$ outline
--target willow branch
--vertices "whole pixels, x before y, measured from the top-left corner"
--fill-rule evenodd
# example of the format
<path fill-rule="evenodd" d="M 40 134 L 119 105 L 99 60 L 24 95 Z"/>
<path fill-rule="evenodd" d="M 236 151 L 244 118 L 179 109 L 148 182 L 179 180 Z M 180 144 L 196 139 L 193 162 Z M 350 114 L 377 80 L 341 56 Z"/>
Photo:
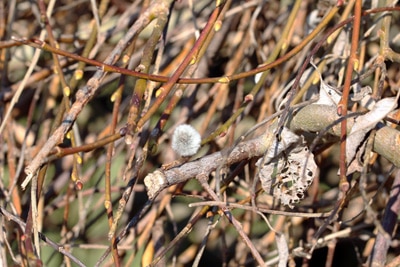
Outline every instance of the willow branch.
<path fill-rule="evenodd" d="M 209 174 L 222 164 L 229 166 L 244 160 L 256 157 L 261 157 L 266 152 L 273 137 L 273 132 L 277 126 L 276 123 L 270 126 L 263 135 L 258 136 L 254 139 L 243 141 L 233 148 L 226 149 L 203 157 L 197 160 L 186 163 L 178 167 L 167 170 L 163 170 L 159 169 L 154 172 L 149 174 L 145 179 L 145 184 L 148 191 L 148 196 L 152 199 L 156 197 L 160 191 L 172 185 L 187 181 L 195 177 L 200 173 L 204 173 Z M 305 107 L 298 111 L 296 115 L 290 119 L 287 125 L 293 132 L 302 133 L 302 132 L 315 133 L 322 131 L 337 121 L 340 117 L 338 116 L 336 107 L 332 106 L 312 104 Z M 400 140 L 400 132 L 383 124 L 379 124 L 374 140 L 373 151 L 381 155 L 393 163 L 395 166 L 400 167 L 400 142 L 395 140 Z M 341 134 L 341 125 L 338 123 L 329 130 L 329 134 L 339 137 Z M 352 121 L 348 121 L 347 127 L 347 132 L 352 128 Z M 231 151 L 226 157 L 226 151 Z"/>

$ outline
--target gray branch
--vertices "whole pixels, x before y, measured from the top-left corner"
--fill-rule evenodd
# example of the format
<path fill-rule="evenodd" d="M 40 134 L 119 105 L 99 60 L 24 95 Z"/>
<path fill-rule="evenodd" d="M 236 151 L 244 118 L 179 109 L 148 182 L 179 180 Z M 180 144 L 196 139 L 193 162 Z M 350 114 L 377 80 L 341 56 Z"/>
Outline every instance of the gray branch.
<path fill-rule="evenodd" d="M 266 152 L 274 137 L 273 131 L 277 124 L 272 124 L 264 134 L 250 140 L 243 141 L 233 148 L 226 149 L 203 157 L 194 161 L 188 162 L 180 166 L 167 170 L 158 169 L 154 172 L 147 175 L 144 180 L 148 193 L 150 199 L 155 198 L 159 192 L 168 187 L 188 180 L 195 177 L 200 174 L 208 175 L 215 170 L 221 165 L 229 166 L 235 163 L 255 157 L 261 157 Z M 294 116 L 290 117 L 286 126 L 295 133 L 317 133 L 324 130 L 339 119 L 336 108 L 333 106 L 313 104 L 305 107 L 296 112 Z M 376 133 L 373 148 L 374 152 L 378 153 L 393 163 L 395 166 L 400 167 L 400 132 L 387 126 L 380 124 Z M 340 122 L 329 129 L 328 133 L 336 136 L 340 136 Z M 348 118 L 348 133 L 353 124 L 353 118 Z"/>

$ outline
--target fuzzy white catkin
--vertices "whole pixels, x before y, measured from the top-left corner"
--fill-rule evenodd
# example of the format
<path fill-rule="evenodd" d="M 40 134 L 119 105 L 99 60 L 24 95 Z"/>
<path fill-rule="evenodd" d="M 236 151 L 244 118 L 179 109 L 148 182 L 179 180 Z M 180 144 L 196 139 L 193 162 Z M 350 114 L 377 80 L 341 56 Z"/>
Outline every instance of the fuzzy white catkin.
<path fill-rule="evenodd" d="M 192 156 L 197 153 L 200 147 L 201 143 L 201 137 L 199 133 L 191 126 L 187 124 L 183 124 L 176 127 L 172 137 L 172 142 L 171 146 L 174 151 L 181 156 L 186 157 Z"/>

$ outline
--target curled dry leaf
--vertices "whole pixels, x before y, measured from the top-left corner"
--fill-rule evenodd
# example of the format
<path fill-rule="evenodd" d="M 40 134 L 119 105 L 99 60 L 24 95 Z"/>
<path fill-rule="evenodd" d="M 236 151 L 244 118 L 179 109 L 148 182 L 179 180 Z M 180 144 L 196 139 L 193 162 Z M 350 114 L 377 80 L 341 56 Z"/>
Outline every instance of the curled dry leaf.
<path fill-rule="evenodd" d="M 324 81 L 320 72 L 317 66 L 311 61 L 310 62 L 310 63 L 315 69 L 319 76 L 320 82 L 319 98 L 317 102 L 313 104 L 315 104 L 333 106 L 337 106 L 337 103 L 340 101 L 341 95 L 336 89 L 328 84 Z"/>
<path fill-rule="evenodd" d="M 390 112 L 396 108 L 397 104 L 397 98 L 391 97 L 393 98 L 385 98 L 377 102 L 370 112 L 369 112 L 364 115 L 357 117 L 355 122 L 347 139 L 346 153 L 346 157 L 348 164 L 352 161 L 356 153 L 357 149 L 365 138 L 366 134 L 377 125 L 377 123 L 387 116 Z"/>
<path fill-rule="evenodd" d="M 336 88 L 330 85 L 324 81 L 320 72 L 317 66 L 311 61 L 310 63 L 315 69 L 318 73 L 320 82 L 319 97 L 318 101 L 312 104 L 334 106 L 336 107 L 340 100 L 342 96 L 341 92 Z M 375 103 L 371 96 L 372 90 L 369 86 L 362 87 L 358 82 L 352 86 L 352 93 L 350 96 L 350 100 L 348 104 L 349 106 L 353 106 L 354 102 L 358 102 L 361 106 L 371 110 Z"/>

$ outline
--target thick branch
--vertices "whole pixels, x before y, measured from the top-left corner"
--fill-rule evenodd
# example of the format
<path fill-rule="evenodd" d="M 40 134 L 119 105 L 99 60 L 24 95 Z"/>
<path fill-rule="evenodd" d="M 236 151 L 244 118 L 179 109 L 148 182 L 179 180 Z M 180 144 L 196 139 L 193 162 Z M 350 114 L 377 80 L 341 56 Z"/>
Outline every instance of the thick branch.
<path fill-rule="evenodd" d="M 230 149 L 226 149 L 203 157 L 197 160 L 183 164 L 181 166 L 164 171 L 162 170 L 158 170 L 146 176 L 144 181 L 148 191 L 149 198 L 155 198 L 159 192 L 172 185 L 186 181 L 200 174 L 208 174 L 217 169 L 221 164 L 230 165 L 250 158 L 262 156 L 265 152 L 267 150 L 269 141 L 272 135 L 270 131 L 265 135 L 263 135 L 251 140 L 243 142 L 238 145 L 229 153 Z"/>
<path fill-rule="evenodd" d="M 316 133 L 325 129 L 330 125 L 339 119 L 336 108 L 332 106 L 318 105 L 313 104 L 305 107 L 298 112 L 290 122 L 288 125 L 291 130 L 295 132 L 312 132 Z M 373 151 L 379 154 L 392 162 L 395 166 L 400 167 L 400 132 L 383 124 L 378 124 L 378 128 L 374 140 Z M 335 124 L 328 132 L 336 136 L 340 136 L 340 124 Z M 348 134 L 353 124 L 353 120 L 348 118 L 347 129 Z"/>
<path fill-rule="evenodd" d="M 157 196 L 160 191 L 172 185 L 186 181 L 200 174 L 209 174 L 222 164 L 224 164 L 228 166 L 246 159 L 263 156 L 272 142 L 274 128 L 277 124 L 273 124 L 266 132 L 266 133 L 251 140 L 241 142 L 240 144 L 232 149 L 226 149 L 203 157 L 199 159 L 168 170 L 159 170 L 147 175 L 144 181 L 151 199 Z M 312 104 L 305 107 L 298 111 L 289 121 L 287 125 L 293 132 L 302 133 L 300 132 L 316 133 L 323 131 L 339 119 L 336 107 L 332 106 Z M 399 168 L 400 166 L 400 132 L 396 130 L 381 124 L 376 132 L 373 149 L 376 152 L 386 158 Z M 329 129 L 328 133 L 336 136 L 340 136 L 340 122 Z M 347 128 L 348 133 L 353 124 L 353 119 L 348 119 Z"/>

